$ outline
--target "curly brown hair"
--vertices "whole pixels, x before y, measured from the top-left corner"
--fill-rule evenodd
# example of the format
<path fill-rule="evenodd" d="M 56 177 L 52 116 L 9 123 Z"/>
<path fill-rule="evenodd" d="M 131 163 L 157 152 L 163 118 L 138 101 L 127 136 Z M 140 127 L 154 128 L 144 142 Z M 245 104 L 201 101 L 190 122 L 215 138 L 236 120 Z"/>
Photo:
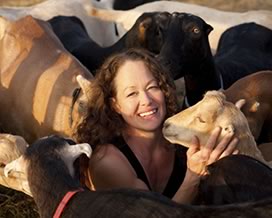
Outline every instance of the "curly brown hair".
<path fill-rule="evenodd" d="M 166 118 L 176 113 L 178 108 L 174 82 L 170 76 L 169 72 L 158 62 L 152 53 L 142 49 L 130 49 L 123 52 L 113 55 L 106 60 L 97 72 L 91 86 L 92 94 L 92 98 L 89 103 L 87 115 L 77 129 L 75 136 L 78 142 L 86 142 L 92 145 L 93 149 L 100 144 L 110 143 L 115 137 L 120 135 L 124 127 L 125 122 L 120 114 L 115 111 L 112 106 L 111 99 L 116 96 L 116 89 L 114 80 L 120 67 L 128 60 L 137 61 L 143 61 L 158 82 L 159 86 L 164 94 L 166 105 Z"/>

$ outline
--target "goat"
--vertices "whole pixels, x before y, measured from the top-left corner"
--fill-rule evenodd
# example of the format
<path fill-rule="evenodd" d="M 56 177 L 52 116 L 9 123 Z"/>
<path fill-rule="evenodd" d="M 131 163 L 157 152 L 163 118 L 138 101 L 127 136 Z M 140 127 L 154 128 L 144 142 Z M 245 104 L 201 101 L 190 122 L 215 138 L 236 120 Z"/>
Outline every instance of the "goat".
<path fill-rule="evenodd" d="M 169 68 L 174 79 L 184 77 L 186 98 L 185 97 L 187 107 L 200 101 L 206 91 L 211 90 L 226 89 L 236 81 L 245 76 L 261 70 L 272 70 L 272 30 L 255 23 L 244 23 L 227 29 L 222 35 L 219 42 L 217 53 L 213 57 L 208 37 L 213 27 L 197 16 L 184 13 L 174 13 L 169 23 L 167 33 L 162 47 L 158 57 L 165 66 Z"/>
<path fill-rule="evenodd" d="M 63 217 L 152 217 L 167 217 L 206 218 L 225 217 L 254 218 L 257 216 L 260 218 L 267 218 L 272 216 L 272 198 L 265 200 L 252 203 L 245 203 L 220 206 L 195 206 L 178 204 L 163 196 L 157 193 L 150 192 L 132 189 L 121 189 L 102 191 L 92 191 L 82 190 L 80 183 L 73 165 L 74 160 L 83 153 L 89 157 L 92 151 L 90 145 L 86 144 L 74 144 L 69 140 L 56 136 L 51 136 L 38 140 L 29 146 L 25 154 L 5 167 L 5 174 L 7 175 L 12 171 L 19 171 L 27 172 L 27 176 L 33 197 L 38 207 L 41 217 L 52 217 L 54 214 Z M 67 192 L 70 197 L 63 206 L 62 199 L 67 197 Z M 60 206 L 62 210 L 58 210 Z"/>
<path fill-rule="evenodd" d="M 234 132 L 239 141 L 237 148 L 241 154 L 248 155 L 265 163 L 266 162 L 257 146 L 253 136 L 249 128 L 247 120 L 242 112 L 241 113 L 240 107 L 244 104 L 244 100 L 237 101 L 235 106 L 233 103 L 226 101 L 225 96 L 221 91 L 208 91 L 202 100 L 193 106 L 186 109 L 167 119 L 164 124 L 163 131 L 164 137 L 172 143 L 176 143 L 184 146 L 189 147 L 192 139 L 195 134 L 198 137 L 201 145 L 204 145 L 207 141 L 211 132 L 216 126 L 220 126 L 222 129 L 219 140 L 226 134 L 230 132 Z"/>
<path fill-rule="evenodd" d="M 254 137 L 257 144 L 264 143 L 272 142 L 272 92 L 270 86 L 272 82 L 272 71 L 260 71 L 244 77 L 238 80 L 234 83 L 227 89 L 223 91 L 225 95 L 227 100 L 234 103 L 240 99 L 245 99 L 245 103 L 241 110 L 244 114 L 247 119 L 251 131 Z"/>
<path fill-rule="evenodd" d="M 23 154 L 28 146 L 28 144 L 24 139 L 23 137 L 17 135 L 5 134 L 1 133 L 3 134 L 0 134 L 0 184 L 6 187 L 14 189 L 18 191 L 21 191 L 29 195 L 30 195 L 30 192 L 28 188 L 28 184 L 25 177 L 23 175 L 17 174 L 16 173 L 11 175 L 8 178 L 4 176 L 4 168 L 6 165 L 19 157 Z"/>
<path fill-rule="evenodd" d="M 161 47 L 163 42 L 163 35 L 171 15 L 166 12 L 154 12 L 152 13 L 145 13 L 139 17 L 132 28 L 119 40 L 111 46 L 107 47 L 102 47 L 93 40 L 91 39 L 86 30 L 83 23 L 76 17 L 58 16 L 51 19 L 49 21 L 55 33 L 61 41 L 66 49 L 71 52 L 74 56 L 94 74 L 96 69 L 100 67 L 105 59 L 112 54 L 129 48 L 136 47 L 144 48 L 154 53 L 159 53 Z"/>
<path fill-rule="evenodd" d="M 108 10 L 99 9 L 94 7 L 90 7 L 88 12 L 91 16 L 95 16 L 102 20 L 106 20 L 108 21 L 115 22 L 120 36 L 124 34 L 132 27 L 136 20 L 142 13 L 147 12 L 162 11 L 166 11 L 170 13 L 177 12 L 183 12 L 193 14 L 199 16 L 212 26 L 214 27 L 214 31 L 210 35 L 209 40 L 211 47 L 214 52 L 216 51 L 219 39 L 222 33 L 227 29 L 233 26 L 243 23 L 250 22 L 254 22 L 261 25 L 271 28 L 272 24 L 272 12 L 267 10 L 254 10 L 241 13 L 235 12 L 229 12 L 218 10 L 208 7 L 198 5 L 175 1 L 156 1 L 141 5 L 133 9 L 124 11 L 106 9 Z"/>
<path fill-rule="evenodd" d="M 271 185 L 272 181 L 272 169 L 263 163 L 251 157 L 244 155 L 229 155 L 207 166 L 207 173 L 201 180 L 197 195 L 194 201 L 194 204 L 209 205 L 220 205 L 255 201 L 267 198 L 272 195 L 272 189 Z"/>

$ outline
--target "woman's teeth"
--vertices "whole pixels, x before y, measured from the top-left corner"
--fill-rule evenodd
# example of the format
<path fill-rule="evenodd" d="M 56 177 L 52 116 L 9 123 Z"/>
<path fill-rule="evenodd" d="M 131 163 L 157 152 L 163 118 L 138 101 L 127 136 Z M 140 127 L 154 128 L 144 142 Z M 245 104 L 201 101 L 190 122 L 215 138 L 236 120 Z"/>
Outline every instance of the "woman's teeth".
<path fill-rule="evenodd" d="M 138 114 L 142 117 L 148 116 L 153 114 L 156 113 L 157 109 L 156 109 L 146 112 Z"/>

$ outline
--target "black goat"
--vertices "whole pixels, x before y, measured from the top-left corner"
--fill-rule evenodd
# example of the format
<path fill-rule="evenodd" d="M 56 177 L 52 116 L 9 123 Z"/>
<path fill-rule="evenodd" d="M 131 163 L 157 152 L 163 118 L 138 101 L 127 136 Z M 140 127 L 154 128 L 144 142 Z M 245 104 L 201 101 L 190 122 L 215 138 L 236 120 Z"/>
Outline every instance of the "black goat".
<path fill-rule="evenodd" d="M 213 205 L 218 205 L 238 203 L 245 202 L 251 202 L 264 199 L 272 196 L 272 169 L 263 163 L 251 157 L 243 155 L 234 155 L 230 156 L 227 156 L 208 166 L 208 173 L 202 180 L 199 187 L 199 191 L 195 201 L 196 204 Z"/>
<path fill-rule="evenodd" d="M 159 1 L 157 0 L 128 0 L 130 1 L 126 0 L 114 0 L 113 7 L 116 10 L 128 10 L 136 7 L 140 5 L 156 1 Z"/>
<path fill-rule="evenodd" d="M 47 21 L 51 24 L 51 25 L 55 33 L 68 51 L 72 53 L 83 65 L 87 67 L 92 74 L 95 74 L 95 70 L 100 66 L 107 57 L 114 53 L 130 48 L 143 48 L 148 50 L 153 53 L 159 53 L 161 47 L 163 42 L 163 36 L 164 32 L 167 27 L 171 14 L 167 12 L 153 12 L 151 13 L 144 13 L 138 18 L 133 26 L 124 36 L 111 46 L 107 47 L 102 47 L 90 38 L 81 20 L 76 17 L 62 16 L 57 16 Z"/>
<path fill-rule="evenodd" d="M 52 217 L 58 205 L 63 203 L 62 200 L 65 195 L 72 191 L 78 191 L 68 202 L 61 214 L 64 217 L 108 217 L 112 218 L 117 217 L 167 217 L 206 218 L 225 218 L 229 217 L 250 218 L 270 218 L 272 215 L 272 198 L 267 200 L 254 203 L 248 203 L 232 205 L 216 206 L 200 206 L 180 205 L 161 195 L 156 193 L 143 191 L 122 189 L 106 191 L 95 191 L 81 190 L 79 179 L 74 172 L 73 165 L 73 161 L 80 155 L 84 153 L 90 156 L 91 152 L 90 146 L 86 144 L 71 145 L 71 142 L 57 136 L 50 136 L 52 137 L 43 138 L 37 141 L 27 148 L 26 153 L 20 158 L 26 161 L 29 185 L 35 201 L 39 209 L 41 217 Z M 12 170 L 7 164 L 6 173 Z"/>
<path fill-rule="evenodd" d="M 262 70 L 267 70 L 272 69 L 272 30 L 255 23 L 245 23 L 230 28 L 225 31 L 220 38 L 217 52 L 214 56 L 212 55 L 208 37 L 213 28 L 202 19 L 197 16 L 185 13 L 174 13 L 169 23 L 167 33 L 159 57 L 164 64 L 169 68 L 174 78 L 176 79 L 184 76 L 186 93 L 186 101 L 188 105 L 192 105 L 201 100 L 206 91 L 211 90 L 217 90 L 221 88 L 226 89 L 237 80 L 249 74 Z"/>

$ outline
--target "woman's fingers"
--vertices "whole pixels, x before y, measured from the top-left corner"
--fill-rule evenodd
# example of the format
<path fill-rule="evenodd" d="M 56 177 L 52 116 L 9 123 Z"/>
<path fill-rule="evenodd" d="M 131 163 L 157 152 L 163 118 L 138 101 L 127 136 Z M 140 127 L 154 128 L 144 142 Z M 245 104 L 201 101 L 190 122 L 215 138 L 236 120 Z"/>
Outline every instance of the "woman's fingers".
<path fill-rule="evenodd" d="M 192 139 L 191 145 L 187 151 L 187 168 L 190 169 L 191 172 L 193 172 L 198 175 L 204 175 L 206 170 L 206 164 L 205 160 L 202 160 L 201 156 L 199 140 L 195 135 Z"/>
<path fill-rule="evenodd" d="M 210 163 L 209 164 L 214 162 L 220 158 L 223 152 L 226 156 L 228 154 L 229 150 L 229 149 L 233 152 L 232 148 L 229 148 L 230 146 L 231 144 L 231 147 L 234 145 L 230 143 L 233 137 L 234 133 L 227 133 L 222 139 L 216 146 L 212 152 L 211 152 L 208 163 Z M 232 147 L 234 148 L 236 148 L 236 147 Z"/>
<path fill-rule="evenodd" d="M 229 133 L 224 136 L 222 140 L 218 141 L 219 136 L 221 132 L 221 127 L 216 127 L 212 132 L 206 144 L 201 146 L 199 140 L 196 136 L 192 138 L 192 142 L 187 151 L 187 167 L 193 172 L 199 175 L 205 175 L 206 166 L 214 162 L 223 157 L 227 156 L 231 154 L 236 154 L 240 151 L 237 150 L 238 138 L 234 137 L 234 133 Z"/>
<path fill-rule="evenodd" d="M 192 138 L 191 145 L 189 147 L 188 151 L 187 149 L 187 153 L 190 157 L 191 156 L 197 152 L 198 150 L 199 152 L 200 147 L 198 138 L 195 136 Z"/>
<path fill-rule="evenodd" d="M 228 145 L 228 146 L 220 156 L 219 159 L 232 154 L 238 154 L 239 152 L 239 150 L 237 150 L 237 145 L 239 141 L 239 139 L 235 137 L 236 138 L 233 138 L 229 144 Z"/>
<path fill-rule="evenodd" d="M 221 128 L 220 127 L 216 127 L 212 132 L 210 137 L 209 138 L 207 142 L 201 149 L 201 153 L 202 159 L 208 161 L 208 159 L 209 159 L 212 152 L 216 145 L 218 137 L 219 137 L 221 130 Z"/>
<path fill-rule="evenodd" d="M 232 154 L 234 155 L 239 154 L 239 150 L 237 149 L 236 148 Z"/>

